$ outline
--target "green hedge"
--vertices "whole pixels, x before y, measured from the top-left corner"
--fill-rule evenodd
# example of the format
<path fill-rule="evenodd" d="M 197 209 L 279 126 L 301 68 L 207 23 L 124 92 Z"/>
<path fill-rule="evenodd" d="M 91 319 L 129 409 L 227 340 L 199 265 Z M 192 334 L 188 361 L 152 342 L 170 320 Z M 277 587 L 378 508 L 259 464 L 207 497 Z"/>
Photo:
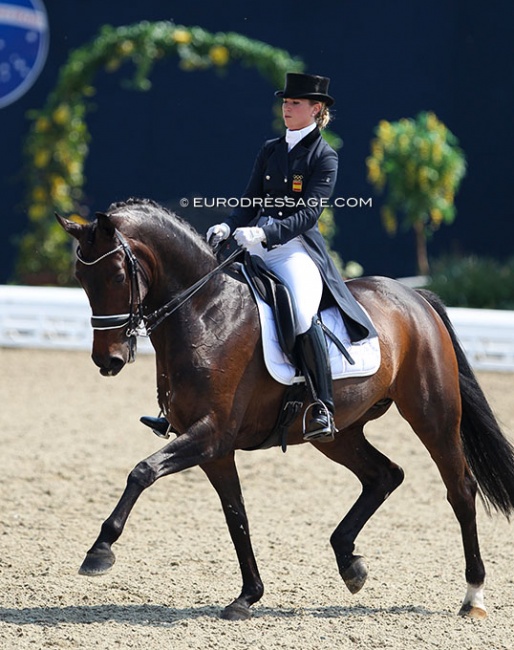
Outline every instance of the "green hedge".
<path fill-rule="evenodd" d="M 494 259 L 475 256 L 451 256 L 442 258 L 432 263 L 432 275 L 427 288 L 439 295 L 448 306 L 457 307 L 501 309 L 514 309 L 514 257 L 504 262 L 500 262 Z"/>

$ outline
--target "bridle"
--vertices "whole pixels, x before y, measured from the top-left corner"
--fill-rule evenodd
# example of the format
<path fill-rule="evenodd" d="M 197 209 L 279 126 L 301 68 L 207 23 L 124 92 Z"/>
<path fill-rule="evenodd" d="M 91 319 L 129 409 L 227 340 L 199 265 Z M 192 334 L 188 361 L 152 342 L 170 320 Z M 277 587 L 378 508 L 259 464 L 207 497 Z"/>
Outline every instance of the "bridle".
<path fill-rule="evenodd" d="M 87 266 L 93 266 L 109 256 L 121 250 L 124 252 L 129 273 L 130 283 L 130 296 L 129 313 L 110 315 L 93 315 L 91 318 L 91 325 L 94 330 L 109 330 L 121 328 L 127 326 L 127 337 L 136 336 L 140 331 L 144 318 L 139 277 L 139 264 L 129 245 L 119 231 L 115 230 L 115 234 L 121 244 L 92 261 L 86 261 L 83 257 L 80 247 L 77 247 L 76 254 L 78 260 L 83 264 Z"/>
<path fill-rule="evenodd" d="M 129 245 L 120 232 L 116 228 L 115 235 L 121 244 L 92 261 L 85 261 L 79 246 L 76 251 L 77 259 L 86 266 L 92 266 L 109 256 L 121 250 L 124 252 L 130 277 L 130 301 L 128 313 L 109 315 L 92 315 L 91 320 L 91 325 L 94 330 L 109 330 L 121 328 L 127 326 L 126 336 L 135 341 L 136 336 L 145 334 L 149 336 L 161 323 L 184 304 L 206 284 L 215 275 L 234 262 L 237 257 L 242 253 L 241 249 L 237 249 L 223 261 L 192 285 L 179 293 L 161 307 L 148 314 L 144 314 L 140 280 L 141 266 Z"/>

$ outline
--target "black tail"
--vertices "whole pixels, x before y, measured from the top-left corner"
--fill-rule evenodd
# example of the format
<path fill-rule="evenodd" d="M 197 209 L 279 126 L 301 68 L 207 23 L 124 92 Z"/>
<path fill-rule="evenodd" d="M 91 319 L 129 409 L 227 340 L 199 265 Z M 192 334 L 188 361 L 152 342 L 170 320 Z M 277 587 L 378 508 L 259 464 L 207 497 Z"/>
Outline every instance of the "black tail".
<path fill-rule="evenodd" d="M 482 499 L 488 511 L 490 504 L 508 518 L 514 508 L 514 447 L 504 436 L 458 340 L 443 303 L 436 294 L 425 290 L 417 290 L 424 297 L 440 316 L 450 335 L 457 358 L 462 406 L 461 435 L 466 458 L 473 474 L 477 481 Z"/>

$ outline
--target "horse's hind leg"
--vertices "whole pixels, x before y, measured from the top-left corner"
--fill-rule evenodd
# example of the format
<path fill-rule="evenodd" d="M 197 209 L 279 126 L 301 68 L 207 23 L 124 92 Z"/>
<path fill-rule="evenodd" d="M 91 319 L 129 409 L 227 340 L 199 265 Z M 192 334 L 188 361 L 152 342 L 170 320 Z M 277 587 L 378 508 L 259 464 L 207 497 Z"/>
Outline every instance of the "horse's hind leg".
<path fill-rule="evenodd" d="M 448 388 L 442 392 L 440 401 L 433 392 L 430 406 L 426 408 L 413 408 L 414 400 L 409 400 L 407 409 L 399 407 L 401 414 L 409 423 L 429 452 L 437 466 L 447 491 L 447 497 L 461 528 L 466 567 L 467 591 L 459 615 L 475 618 L 485 618 L 487 614 L 483 600 L 483 587 L 485 576 L 485 571 L 480 552 L 476 521 L 476 503 L 477 484 L 468 467 L 460 434 L 460 399 L 458 395 L 452 400 L 452 390 Z"/>
<path fill-rule="evenodd" d="M 485 577 L 485 570 L 480 552 L 476 520 L 476 502 L 477 484 L 466 463 L 460 438 L 457 434 L 454 439 L 454 445 L 450 446 L 447 441 L 452 437 L 445 437 L 435 449 L 427 445 L 432 456 L 437 465 L 447 490 L 447 498 L 460 525 L 464 551 L 466 567 L 465 573 L 467 585 L 467 590 L 459 615 L 481 619 L 487 616 L 483 598 L 483 588 Z"/>
<path fill-rule="evenodd" d="M 357 536 L 369 519 L 391 493 L 402 483 L 404 476 L 403 470 L 371 445 L 363 434 L 363 426 L 357 425 L 343 431 L 332 444 L 315 445 L 318 450 L 334 461 L 345 466 L 353 472 L 362 483 L 362 491 L 358 499 L 333 533 L 330 540 L 334 551 L 340 574 L 351 593 L 357 593 L 365 583 L 367 576 L 367 568 L 362 557 L 354 555 L 355 541 Z"/>

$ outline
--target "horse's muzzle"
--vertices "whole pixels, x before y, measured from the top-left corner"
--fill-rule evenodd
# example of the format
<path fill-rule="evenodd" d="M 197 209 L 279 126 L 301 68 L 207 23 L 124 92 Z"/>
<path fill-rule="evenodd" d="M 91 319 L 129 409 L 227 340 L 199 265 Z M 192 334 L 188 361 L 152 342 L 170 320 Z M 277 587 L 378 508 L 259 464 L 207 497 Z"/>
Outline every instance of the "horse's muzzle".
<path fill-rule="evenodd" d="M 95 333 L 92 352 L 92 360 L 100 369 L 100 373 L 104 376 L 116 376 L 123 368 L 125 364 L 134 362 L 137 348 L 137 338 L 134 336 L 128 336 L 124 341 L 118 341 L 106 340 L 104 332 Z"/>
<path fill-rule="evenodd" d="M 100 369 L 100 374 L 103 376 L 116 376 L 122 369 L 126 365 L 126 360 L 122 357 L 117 355 L 105 357 L 96 357 L 94 353 L 92 356 L 93 361 Z"/>

